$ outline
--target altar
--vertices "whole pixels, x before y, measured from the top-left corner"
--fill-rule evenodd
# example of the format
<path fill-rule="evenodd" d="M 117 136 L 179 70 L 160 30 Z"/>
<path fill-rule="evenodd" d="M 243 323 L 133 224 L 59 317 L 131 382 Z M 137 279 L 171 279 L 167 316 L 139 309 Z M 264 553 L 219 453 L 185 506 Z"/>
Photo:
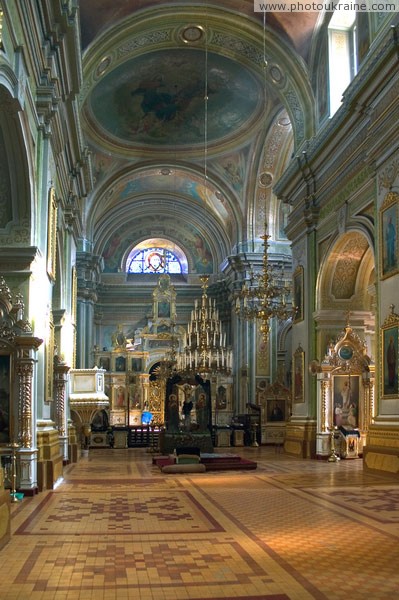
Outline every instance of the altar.
<path fill-rule="evenodd" d="M 210 432 L 169 432 L 164 430 L 159 433 L 159 450 L 162 455 L 167 455 L 173 453 L 176 448 L 198 448 L 202 452 L 213 453 L 213 446 Z"/>

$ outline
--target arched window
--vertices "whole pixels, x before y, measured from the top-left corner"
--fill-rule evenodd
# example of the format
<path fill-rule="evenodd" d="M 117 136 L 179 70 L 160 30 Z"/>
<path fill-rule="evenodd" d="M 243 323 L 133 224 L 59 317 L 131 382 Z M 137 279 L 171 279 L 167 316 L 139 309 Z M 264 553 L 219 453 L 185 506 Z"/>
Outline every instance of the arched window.
<path fill-rule="evenodd" d="M 343 93 L 357 73 L 357 48 L 356 11 L 348 11 L 336 9 L 329 24 L 328 30 L 329 34 L 329 75 L 330 117 L 334 114 L 341 105 Z"/>
<path fill-rule="evenodd" d="M 126 260 L 126 272 L 133 274 L 176 274 L 187 273 L 187 260 L 185 255 L 181 249 L 168 240 L 158 239 L 150 239 L 140 243 L 131 250 Z"/>

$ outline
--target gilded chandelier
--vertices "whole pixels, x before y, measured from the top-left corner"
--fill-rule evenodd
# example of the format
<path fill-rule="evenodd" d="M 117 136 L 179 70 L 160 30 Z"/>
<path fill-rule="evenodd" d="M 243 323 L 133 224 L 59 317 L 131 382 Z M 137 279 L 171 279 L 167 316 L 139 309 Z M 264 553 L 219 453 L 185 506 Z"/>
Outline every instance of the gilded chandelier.
<path fill-rule="evenodd" d="M 213 372 L 231 372 L 232 366 L 232 350 L 226 346 L 226 334 L 223 333 L 218 311 L 216 307 L 216 301 L 208 297 L 207 293 L 209 277 L 203 274 L 200 278 L 202 285 L 202 296 L 200 302 L 195 301 L 195 306 L 191 313 L 191 318 L 187 326 L 187 331 L 185 335 L 183 352 L 178 356 L 177 371 L 188 374 L 209 374 Z"/>
<path fill-rule="evenodd" d="M 249 278 L 245 281 L 241 290 L 237 293 L 235 303 L 235 312 L 241 318 L 252 321 L 258 321 L 260 324 L 260 332 L 263 342 L 267 342 L 269 335 L 272 319 L 276 318 L 281 321 L 288 319 L 294 311 L 288 308 L 287 303 L 290 296 L 290 289 L 286 284 L 286 280 L 283 269 L 278 273 L 269 262 L 268 255 L 268 240 L 271 236 L 267 234 L 267 223 L 265 223 L 265 232 L 261 237 L 263 245 L 262 269 L 258 274 L 251 270 L 249 274 Z"/>

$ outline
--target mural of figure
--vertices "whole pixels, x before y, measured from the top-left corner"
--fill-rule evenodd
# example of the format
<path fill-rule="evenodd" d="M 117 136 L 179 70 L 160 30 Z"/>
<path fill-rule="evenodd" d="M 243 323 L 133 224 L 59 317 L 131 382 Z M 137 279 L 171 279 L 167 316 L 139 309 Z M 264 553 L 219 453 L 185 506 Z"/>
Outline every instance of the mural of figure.
<path fill-rule="evenodd" d="M 270 418 L 271 421 L 282 421 L 284 417 L 283 412 L 280 406 L 279 406 L 277 402 L 276 401 L 271 411 Z"/>
<path fill-rule="evenodd" d="M 112 342 L 112 346 L 115 348 L 120 348 L 125 347 L 126 343 L 126 338 L 120 326 L 118 326 L 118 329 L 112 334 L 111 338 Z"/>
<path fill-rule="evenodd" d="M 388 385 L 388 387 L 393 389 L 395 388 L 396 370 L 396 350 L 393 336 L 390 336 L 389 342 L 386 353 L 387 361 Z"/>
<path fill-rule="evenodd" d="M 201 378 L 198 374 L 195 378 L 197 385 L 195 392 L 195 411 L 198 431 L 203 432 L 211 429 L 212 422 L 211 401 L 210 382 Z"/>
<path fill-rule="evenodd" d="M 170 316 L 170 303 L 166 300 L 158 302 L 158 317 L 161 318 L 169 318 Z"/>
<path fill-rule="evenodd" d="M 204 431 L 207 429 L 208 421 L 208 415 L 206 398 L 206 394 L 202 391 L 198 396 L 195 407 L 196 411 L 197 423 L 199 431 Z"/>
<path fill-rule="evenodd" d="M 167 432 L 179 432 L 179 421 L 180 423 L 179 414 L 179 410 L 178 399 L 176 394 L 173 393 L 169 395 L 167 405 Z"/>
<path fill-rule="evenodd" d="M 182 407 L 183 421 L 185 430 L 191 430 L 191 424 L 196 420 L 192 418 L 193 414 L 192 411 L 193 407 L 192 394 L 192 386 L 186 382 L 183 386 L 177 386 L 183 391 L 184 397 L 184 401 Z"/>
<path fill-rule="evenodd" d="M 191 412 L 193 408 L 193 403 L 191 399 L 186 397 L 184 400 L 182 408 L 183 415 L 184 421 L 184 428 L 188 431 L 190 430 L 191 424 Z"/>
<path fill-rule="evenodd" d="M 349 412 L 347 420 L 349 425 L 353 428 L 357 428 L 357 412 L 356 407 L 354 403 L 351 403 L 349 407 Z"/>
<path fill-rule="evenodd" d="M 217 394 L 217 408 L 220 409 L 226 409 L 227 405 L 227 392 L 225 387 L 221 385 L 218 387 Z"/>
<path fill-rule="evenodd" d="M 139 408 L 141 404 L 141 389 L 140 385 L 136 384 L 131 384 L 129 387 L 129 396 L 130 404 L 131 408 Z"/>
<path fill-rule="evenodd" d="M 261 380 L 257 386 L 256 391 L 256 404 L 260 406 L 264 405 L 266 401 L 266 391 L 267 383 L 265 379 Z"/>
<path fill-rule="evenodd" d="M 295 373 L 295 397 L 302 397 L 303 391 L 303 384 L 301 368 L 298 366 Z"/>
<path fill-rule="evenodd" d="M 349 380 L 345 380 L 341 391 L 341 395 L 343 402 L 343 409 L 345 410 L 349 410 L 349 408 L 351 401 L 351 389 Z"/>
<path fill-rule="evenodd" d="M 114 256 L 115 252 L 122 240 L 120 235 L 117 231 L 108 243 L 103 253 L 103 257 L 104 259 L 108 259 Z"/>
<path fill-rule="evenodd" d="M 337 427 L 341 427 L 343 423 L 342 408 L 340 404 L 337 404 L 335 408 L 335 426 Z"/>
<path fill-rule="evenodd" d="M 338 427 L 343 427 L 347 429 L 352 429 L 358 427 L 359 413 L 359 376 L 338 375 L 334 377 L 333 390 L 333 408 L 334 424 Z"/>
<path fill-rule="evenodd" d="M 392 217 L 390 216 L 387 224 L 385 237 L 386 245 L 386 257 L 387 271 L 396 267 L 396 254 L 395 250 L 396 242 L 396 230 L 394 225 L 392 221 Z"/>
<path fill-rule="evenodd" d="M 194 244 L 198 254 L 199 258 L 200 258 L 203 265 L 207 265 L 208 263 L 212 261 L 212 256 L 205 242 L 202 237 L 198 234 L 194 234 Z"/>
<path fill-rule="evenodd" d="M 119 408 L 123 408 L 125 405 L 125 391 L 123 387 L 121 386 L 119 386 L 117 390 L 116 401 L 116 407 Z"/>

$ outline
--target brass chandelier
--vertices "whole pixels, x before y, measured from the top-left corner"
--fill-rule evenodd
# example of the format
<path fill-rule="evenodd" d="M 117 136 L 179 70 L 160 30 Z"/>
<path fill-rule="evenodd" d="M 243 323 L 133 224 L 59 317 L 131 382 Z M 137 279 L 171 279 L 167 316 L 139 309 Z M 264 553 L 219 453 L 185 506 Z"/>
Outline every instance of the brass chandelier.
<path fill-rule="evenodd" d="M 208 291 L 209 275 L 200 276 L 202 295 L 200 301 L 196 300 L 194 308 L 191 312 L 191 318 L 187 325 L 187 332 L 183 339 L 183 350 L 177 356 L 177 372 L 184 377 L 191 377 L 199 374 L 205 379 L 213 373 L 230 373 L 232 369 L 232 349 L 226 346 L 226 334 L 223 332 L 215 300 L 208 297 Z M 206 13 L 205 18 L 206 25 L 204 29 L 205 36 L 204 93 L 204 181 L 205 203 L 205 217 L 209 198 L 207 161 L 208 155 L 208 43 L 207 17 Z"/>
<path fill-rule="evenodd" d="M 202 295 L 199 303 L 196 299 L 194 308 L 191 312 L 191 318 L 187 326 L 187 332 L 184 337 L 183 350 L 177 357 L 177 369 L 180 374 L 184 374 L 188 376 L 198 374 L 205 376 L 214 373 L 230 373 L 232 368 L 232 349 L 226 346 L 226 333 L 223 332 L 218 310 L 214 299 L 209 298 L 207 293 L 209 276 L 202 274 L 201 279 Z"/>
<path fill-rule="evenodd" d="M 263 241 L 262 270 L 256 274 L 252 268 L 249 273 L 249 277 L 245 280 L 241 290 L 235 294 L 235 311 L 239 318 L 259 323 L 259 329 L 264 349 L 266 349 L 271 327 L 271 321 L 276 318 L 281 322 L 295 315 L 297 309 L 289 307 L 291 300 L 291 290 L 287 283 L 283 265 L 279 272 L 269 261 L 268 252 L 268 241 L 271 236 L 267 233 L 268 225 L 265 220 L 264 233 L 260 237 Z M 263 66 L 265 107 L 266 105 L 266 74 L 268 62 L 266 56 L 266 11 L 263 11 Z M 265 205 L 265 215 L 267 214 Z"/>
<path fill-rule="evenodd" d="M 279 272 L 270 264 L 268 254 L 268 241 L 271 236 L 267 232 L 267 224 L 265 221 L 265 232 L 261 237 L 263 243 L 262 270 L 256 273 L 251 269 L 249 276 L 245 281 L 240 291 L 236 294 L 235 303 L 235 312 L 241 318 L 250 321 L 259 322 L 260 326 L 259 330 L 261 335 L 262 340 L 265 344 L 268 340 L 271 326 L 271 320 L 276 318 L 280 321 L 284 321 L 295 314 L 295 309 L 291 309 L 288 305 L 290 300 L 290 288 L 287 283 L 283 267 Z"/>

